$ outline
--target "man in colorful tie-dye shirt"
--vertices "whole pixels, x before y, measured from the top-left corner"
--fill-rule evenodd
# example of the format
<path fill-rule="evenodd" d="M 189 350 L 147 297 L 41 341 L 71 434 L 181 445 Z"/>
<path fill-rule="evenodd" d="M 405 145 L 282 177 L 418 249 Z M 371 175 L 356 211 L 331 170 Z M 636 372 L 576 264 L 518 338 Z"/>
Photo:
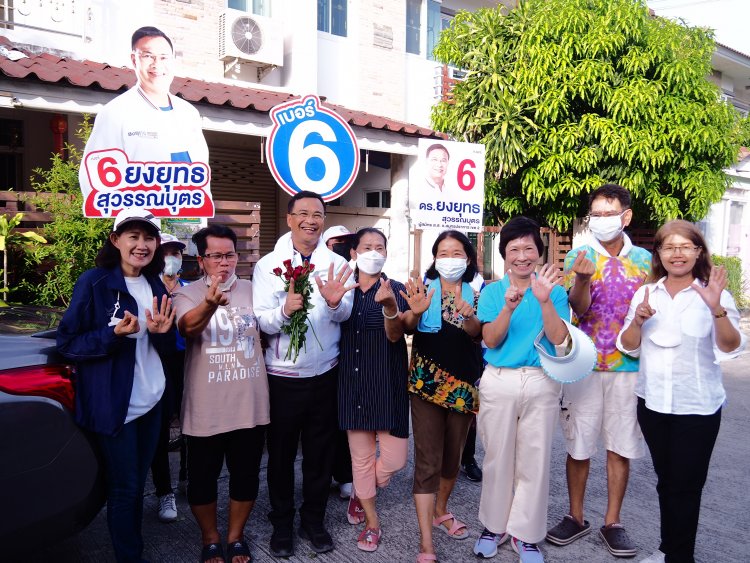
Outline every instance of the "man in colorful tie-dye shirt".
<path fill-rule="evenodd" d="M 584 518 L 584 498 L 590 463 L 600 437 L 607 451 L 608 504 L 600 534 L 608 550 L 617 557 L 633 557 L 636 552 L 635 546 L 620 523 L 620 511 L 628 481 L 630 460 L 644 456 L 643 438 L 636 417 L 636 398 L 634 390 L 638 369 L 638 360 L 620 353 L 614 344 L 625 319 L 632 296 L 649 275 L 652 255 L 645 249 L 634 246 L 623 230 L 631 222 L 630 194 L 624 187 L 607 183 L 592 193 L 589 200 L 589 227 L 593 236 L 591 243 L 572 250 L 565 258 L 566 286 L 570 288 L 569 297 L 574 323 L 593 339 L 598 350 L 597 365 L 592 375 L 578 382 L 565 386 L 562 404 L 561 419 L 568 452 L 566 466 L 570 511 L 557 526 L 548 531 L 547 540 L 555 545 L 567 545 L 591 531 L 591 526 Z"/>

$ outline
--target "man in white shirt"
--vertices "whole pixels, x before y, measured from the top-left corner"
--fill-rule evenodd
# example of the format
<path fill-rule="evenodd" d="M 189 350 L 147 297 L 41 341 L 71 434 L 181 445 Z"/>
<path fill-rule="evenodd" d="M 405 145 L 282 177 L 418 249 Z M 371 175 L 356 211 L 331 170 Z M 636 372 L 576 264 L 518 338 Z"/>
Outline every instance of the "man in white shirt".
<path fill-rule="evenodd" d="M 273 252 L 260 259 L 254 270 L 253 301 L 260 328 L 269 337 L 265 357 L 269 382 L 271 417 L 268 433 L 268 484 L 271 509 L 269 516 L 274 528 L 270 542 L 271 554 L 276 557 L 290 557 L 293 553 L 292 530 L 295 510 L 294 491 L 294 465 L 300 438 L 302 443 L 303 503 L 300 509 L 300 536 L 310 540 L 314 551 L 324 553 L 334 549 L 333 540 L 323 525 L 331 478 L 337 422 L 337 368 L 339 352 L 340 324 L 348 318 L 352 310 L 354 284 L 346 285 L 351 272 L 345 259 L 330 251 L 321 238 L 325 215 L 325 204 L 317 193 L 302 191 L 293 196 L 288 205 L 287 223 L 292 232 L 281 236 Z M 301 266 L 305 260 L 316 267 L 311 278 L 313 308 L 308 311 L 306 342 L 297 359 L 285 359 L 291 339 L 281 330 L 294 312 L 303 308 L 303 297 L 285 289 L 283 280 L 272 272 L 282 267 L 285 260 L 291 260 L 291 267 Z"/>

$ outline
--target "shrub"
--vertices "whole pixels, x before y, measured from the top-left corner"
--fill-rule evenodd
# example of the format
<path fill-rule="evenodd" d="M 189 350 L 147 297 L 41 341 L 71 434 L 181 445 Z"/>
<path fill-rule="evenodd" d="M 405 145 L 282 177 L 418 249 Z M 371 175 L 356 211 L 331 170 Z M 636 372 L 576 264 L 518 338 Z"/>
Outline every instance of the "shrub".
<path fill-rule="evenodd" d="M 750 307 L 750 300 L 747 296 L 747 292 L 750 288 L 747 281 L 744 277 L 740 258 L 736 257 L 727 257 L 712 255 L 712 261 L 717 266 L 725 266 L 728 276 L 728 283 L 727 290 L 732 294 L 739 309 L 744 309 Z"/>

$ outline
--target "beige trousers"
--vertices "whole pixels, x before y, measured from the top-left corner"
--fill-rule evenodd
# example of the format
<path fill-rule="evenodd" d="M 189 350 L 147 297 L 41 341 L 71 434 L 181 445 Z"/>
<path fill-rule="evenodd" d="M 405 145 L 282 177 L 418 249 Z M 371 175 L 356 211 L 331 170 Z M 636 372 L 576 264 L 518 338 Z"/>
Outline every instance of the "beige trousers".
<path fill-rule="evenodd" d="M 561 385 L 544 375 L 541 368 L 526 367 L 517 369 L 498 368 L 488 364 L 479 384 L 480 404 L 477 429 L 485 451 L 479 519 L 487 529 L 495 533 L 506 532 L 527 543 L 538 543 L 546 536 L 552 437 L 558 416 Z"/>

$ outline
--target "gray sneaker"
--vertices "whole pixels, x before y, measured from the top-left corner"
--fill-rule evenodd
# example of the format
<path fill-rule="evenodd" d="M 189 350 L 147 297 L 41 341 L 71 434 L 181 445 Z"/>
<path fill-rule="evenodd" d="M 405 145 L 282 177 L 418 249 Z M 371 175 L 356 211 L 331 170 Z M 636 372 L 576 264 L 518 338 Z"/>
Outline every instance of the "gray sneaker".
<path fill-rule="evenodd" d="M 571 543 L 577 539 L 589 533 L 591 529 L 589 522 L 584 520 L 583 525 L 579 524 L 577 520 L 570 515 L 565 515 L 561 522 L 547 532 L 546 540 L 551 543 L 560 546 L 565 546 Z"/>
<path fill-rule="evenodd" d="M 616 557 L 634 557 L 637 551 L 635 545 L 630 539 L 622 524 L 615 523 L 601 527 L 599 533 L 610 553 Z"/>

